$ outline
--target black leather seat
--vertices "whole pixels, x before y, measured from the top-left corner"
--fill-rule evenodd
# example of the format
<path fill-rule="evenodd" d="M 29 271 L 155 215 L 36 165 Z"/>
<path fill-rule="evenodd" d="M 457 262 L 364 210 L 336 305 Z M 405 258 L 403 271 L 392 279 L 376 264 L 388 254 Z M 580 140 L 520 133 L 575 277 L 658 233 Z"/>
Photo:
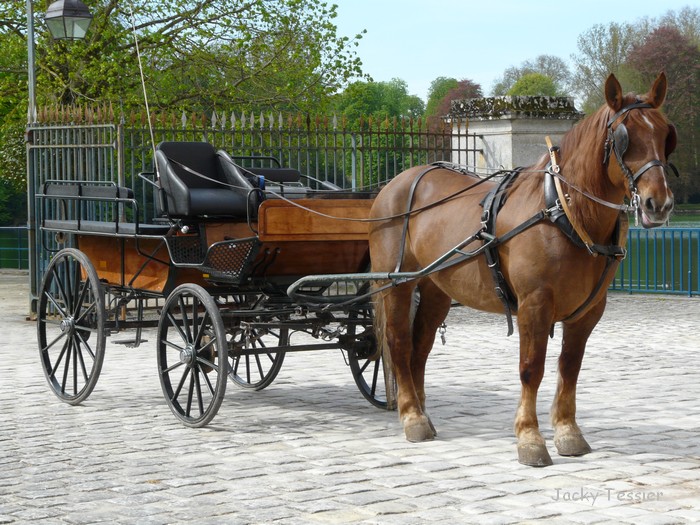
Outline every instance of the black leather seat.
<path fill-rule="evenodd" d="M 162 142 L 156 146 L 156 160 L 163 199 L 162 207 L 167 215 L 173 217 L 227 217 L 242 218 L 256 212 L 260 197 L 249 180 L 239 171 L 225 152 L 221 151 L 217 152 L 212 145 L 206 142 Z"/>

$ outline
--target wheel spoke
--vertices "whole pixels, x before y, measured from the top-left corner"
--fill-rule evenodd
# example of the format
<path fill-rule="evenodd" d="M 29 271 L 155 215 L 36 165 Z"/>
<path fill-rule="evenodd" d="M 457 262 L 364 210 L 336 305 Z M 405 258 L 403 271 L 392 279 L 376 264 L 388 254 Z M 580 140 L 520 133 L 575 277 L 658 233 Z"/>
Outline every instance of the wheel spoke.
<path fill-rule="evenodd" d="M 168 374 L 174 370 L 182 366 L 184 366 L 184 363 L 177 361 L 176 363 L 171 366 L 167 368 L 162 371 L 162 374 Z"/>
<path fill-rule="evenodd" d="M 44 295 L 51 303 L 57 311 L 60 316 L 64 318 L 69 316 L 65 310 L 56 300 L 52 294 L 48 292 L 50 291 L 46 291 L 45 290 Z"/>
<path fill-rule="evenodd" d="M 215 390 L 213 385 L 212 384 L 208 374 L 204 373 L 206 374 L 203 374 L 205 381 L 206 384 L 208 388 L 210 395 L 215 395 Z M 217 372 L 218 374 L 218 369 Z"/>
<path fill-rule="evenodd" d="M 173 393 L 171 397 L 171 401 L 175 401 L 178 398 L 187 378 L 187 376 L 189 372 L 189 368 L 186 368 L 183 373 L 179 383 L 177 387 Z"/>
<path fill-rule="evenodd" d="M 66 355 L 66 360 L 64 364 L 63 376 L 61 384 L 61 392 L 65 394 L 67 390 L 65 390 L 68 378 L 68 374 L 70 369 L 71 359 L 73 346 L 73 342 L 72 338 L 68 338 L 68 343 L 67 347 L 68 347 Z"/>
<path fill-rule="evenodd" d="M 188 316 L 187 307 L 184 300 L 184 296 L 179 296 L 179 302 L 180 310 L 182 317 L 182 332 L 184 335 L 184 340 L 188 343 L 192 343 L 193 339 Z"/>
<path fill-rule="evenodd" d="M 202 415 L 204 412 L 204 406 L 203 402 L 202 391 L 200 381 L 200 375 L 201 371 L 197 367 L 193 367 L 193 373 L 195 382 L 197 401 L 198 403 L 199 415 Z"/>
<path fill-rule="evenodd" d="M 49 375 L 51 378 L 55 378 L 55 375 L 62 361 L 68 354 L 71 341 L 70 338 L 66 338 L 62 349 L 54 365 L 53 369 L 49 371 Z"/>
<path fill-rule="evenodd" d="M 167 318 L 170 322 L 172 327 L 176 328 L 180 335 L 183 341 L 183 342 L 187 343 L 189 342 L 187 336 L 180 325 L 178 323 L 177 319 L 175 319 L 174 315 L 171 311 L 167 311 Z"/>
<path fill-rule="evenodd" d="M 73 290 L 71 294 L 72 303 L 70 311 L 75 319 L 79 311 L 80 306 L 79 295 L 80 297 L 81 269 L 79 264 L 73 264 L 73 280 L 72 284 L 73 286 Z"/>
<path fill-rule="evenodd" d="M 218 373 L 219 373 L 219 365 L 216 364 L 198 355 L 196 361 L 201 365 L 203 365 L 210 368 Z"/>
<path fill-rule="evenodd" d="M 187 402 L 185 414 L 187 417 L 191 417 L 191 413 L 193 397 L 194 393 L 194 380 L 193 376 L 194 374 L 194 370 L 190 368 L 189 370 L 190 374 L 189 386 L 187 398 Z"/>
<path fill-rule="evenodd" d="M 58 341 L 66 336 L 65 332 L 61 332 L 52 342 L 40 349 L 40 351 L 44 354 L 46 354 Z M 65 346 L 64 348 L 63 352 L 64 350 L 65 352 Z M 63 351 L 62 353 L 60 355 L 62 355 Z M 59 357 L 60 360 L 60 356 Z"/>
<path fill-rule="evenodd" d="M 53 276 L 53 282 L 55 282 L 59 293 L 63 299 L 65 310 L 58 305 L 55 301 L 53 301 L 53 297 L 49 296 L 53 302 L 59 310 L 64 317 L 68 317 L 68 313 L 70 309 L 69 299 L 65 291 L 65 287 L 61 278 L 57 270 L 56 265 L 51 269 Z"/>
<path fill-rule="evenodd" d="M 375 396 L 376 398 L 376 393 L 378 381 L 379 368 L 378 363 L 379 365 L 379 361 L 378 360 L 374 362 L 375 364 L 370 392 L 374 398 Z M 368 359 L 368 363 L 370 362 Z"/>

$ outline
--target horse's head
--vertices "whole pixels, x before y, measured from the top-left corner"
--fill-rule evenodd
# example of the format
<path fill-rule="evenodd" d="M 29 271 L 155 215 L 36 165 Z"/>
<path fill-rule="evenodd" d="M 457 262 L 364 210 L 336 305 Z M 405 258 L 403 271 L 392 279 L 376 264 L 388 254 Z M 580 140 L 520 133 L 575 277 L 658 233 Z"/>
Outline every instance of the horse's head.
<path fill-rule="evenodd" d="M 625 184 L 628 194 L 645 228 L 660 226 L 666 222 L 673 208 L 674 198 L 666 180 L 668 172 L 668 157 L 676 146 L 676 129 L 659 110 L 666 96 L 667 84 L 665 73 L 661 73 L 655 81 L 648 94 L 640 98 L 629 95 L 624 96 L 619 83 L 613 74 L 609 76 L 605 85 L 605 95 L 611 114 L 608 120 L 604 162 L 608 165 L 608 173 L 612 183 L 616 185 Z M 611 155 L 615 157 L 615 161 L 610 160 Z"/>

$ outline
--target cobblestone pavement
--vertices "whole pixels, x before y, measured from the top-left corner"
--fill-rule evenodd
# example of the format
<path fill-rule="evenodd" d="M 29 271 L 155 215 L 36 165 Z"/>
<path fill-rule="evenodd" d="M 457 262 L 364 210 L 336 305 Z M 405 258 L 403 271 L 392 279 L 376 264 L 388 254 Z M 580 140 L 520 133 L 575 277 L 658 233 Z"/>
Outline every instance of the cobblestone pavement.
<path fill-rule="evenodd" d="M 396 414 L 371 407 L 358 392 L 339 351 L 290 354 L 276 382 L 262 392 L 244 392 L 230 384 L 217 418 L 206 429 L 187 429 L 173 417 L 161 396 L 152 332 L 141 349 L 129 349 L 109 342 L 103 371 L 94 393 L 80 407 L 63 404 L 50 393 L 39 364 L 34 323 L 26 321 L 27 299 L 26 275 L 0 272 L 0 399 L 3 425 L 0 434 L 0 523 L 84 524 L 105 522 L 130 524 L 209 523 L 242 524 L 318 524 L 530 523 L 700 523 L 700 298 L 611 295 L 607 313 L 592 336 L 579 383 L 579 421 L 595 452 L 580 459 L 555 456 L 547 414 L 554 390 L 560 330 L 555 331 L 540 397 L 541 423 L 556 464 L 541 470 L 518 465 L 512 424 L 518 396 L 517 337 L 505 338 L 505 319 L 456 307 L 449 316 L 446 346 L 437 345 L 427 367 L 428 405 L 440 436 L 433 442 L 412 445 L 404 440 Z"/>

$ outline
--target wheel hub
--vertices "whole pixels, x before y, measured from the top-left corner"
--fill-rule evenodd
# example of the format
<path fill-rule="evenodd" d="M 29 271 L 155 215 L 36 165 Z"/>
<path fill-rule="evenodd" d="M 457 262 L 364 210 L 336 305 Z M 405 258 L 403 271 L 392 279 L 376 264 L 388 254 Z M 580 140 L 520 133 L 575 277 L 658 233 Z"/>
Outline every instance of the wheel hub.
<path fill-rule="evenodd" d="M 188 344 L 185 348 L 181 350 L 180 355 L 180 361 L 184 364 L 191 366 L 195 363 L 196 357 L 196 352 L 192 344 Z"/>
<path fill-rule="evenodd" d="M 75 326 L 75 322 L 73 318 L 71 317 L 66 317 L 61 321 L 59 326 L 62 333 L 67 333 L 65 332 L 72 333 L 73 331 Z"/>

